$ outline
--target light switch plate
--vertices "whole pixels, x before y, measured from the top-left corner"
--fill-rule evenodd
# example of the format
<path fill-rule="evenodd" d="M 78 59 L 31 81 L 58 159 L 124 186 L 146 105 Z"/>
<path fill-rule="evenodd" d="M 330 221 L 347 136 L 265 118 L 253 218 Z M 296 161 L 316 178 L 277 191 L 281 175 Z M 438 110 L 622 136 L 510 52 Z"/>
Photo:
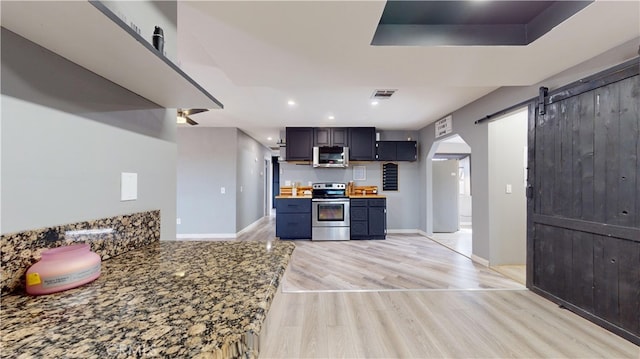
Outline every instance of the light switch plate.
<path fill-rule="evenodd" d="M 512 185 L 510 184 L 506 184 L 506 186 L 505 190 L 506 194 L 511 194 L 512 192 Z"/>
<path fill-rule="evenodd" d="M 121 175 L 121 201 L 129 201 L 137 199 L 137 173 L 127 173 L 123 172 Z"/>

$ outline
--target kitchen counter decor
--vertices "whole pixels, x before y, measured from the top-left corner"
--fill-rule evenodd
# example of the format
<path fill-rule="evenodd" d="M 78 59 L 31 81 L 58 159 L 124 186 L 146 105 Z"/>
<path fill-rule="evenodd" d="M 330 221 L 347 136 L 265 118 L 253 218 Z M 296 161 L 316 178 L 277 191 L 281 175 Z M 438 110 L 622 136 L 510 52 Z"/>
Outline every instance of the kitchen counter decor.
<path fill-rule="evenodd" d="M 3 297 L 0 317 L 1 357 L 24 358 L 47 356 L 53 357 L 103 358 L 152 357 L 207 358 L 258 357 L 259 337 L 265 318 L 294 248 L 294 243 L 282 241 L 265 242 L 237 241 L 159 241 L 102 262 L 102 275 L 96 280 L 81 287 L 50 295 L 33 297 L 18 291 Z"/>

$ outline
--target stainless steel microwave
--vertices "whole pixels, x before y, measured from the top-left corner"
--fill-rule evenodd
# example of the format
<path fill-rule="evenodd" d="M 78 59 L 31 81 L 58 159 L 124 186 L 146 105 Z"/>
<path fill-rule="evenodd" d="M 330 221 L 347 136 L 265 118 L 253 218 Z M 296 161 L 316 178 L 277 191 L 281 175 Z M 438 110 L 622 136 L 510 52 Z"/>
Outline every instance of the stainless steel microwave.
<path fill-rule="evenodd" d="M 313 167 L 343 168 L 348 167 L 349 159 L 349 147 L 331 146 L 320 146 L 318 147 L 313 147 Z"/>

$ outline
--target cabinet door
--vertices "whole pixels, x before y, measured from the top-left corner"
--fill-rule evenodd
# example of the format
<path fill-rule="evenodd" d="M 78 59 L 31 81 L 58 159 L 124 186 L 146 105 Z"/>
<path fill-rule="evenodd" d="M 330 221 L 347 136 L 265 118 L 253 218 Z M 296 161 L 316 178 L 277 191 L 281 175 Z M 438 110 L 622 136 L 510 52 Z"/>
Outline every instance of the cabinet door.
<path fill-rule="evenodd" d="M 276 215 L 276 236 L 277 236 L 283 239 L 311 239 L 311 213 L 281 213 Z"/>
<path fill-rule="evenodd" d="M 350 234 L 351 239 L 367 239 L 369 238 L 368 233 L 368 221 L 351 221 Z"/>
<path fill-rule="evenodd" d="M 303 198 L 298 199 L 296 198 L 277 198 L 276 201 L 276 215 L 284 213 L 311 213 L 311 199 Z"/>
<path fill-rule="evenodd" d="M 368 226 L 369 234 L 370 238 L 375 239 L 384 239 L 386 232 L 386 207 L 368 207 L 369 218 L 369 222 Z"/>
<path fill-rule="evenodd" d="M 349 130 L 349 148 L 350 160 L 355 161 L 371 161 L 375 160 L 376 149 L 375 146 L 375 127 L 356 127 Z"/>
<path fill-rule="evenodd" d="M 351 221 L 367 221 L 368 219 L 368 214 L 367 207 L 353 207 L 353 205 L 350 209 L 350 217 Z"/>
<path fill-rule="evenodd" d="M 334 146 L 349 147 L 348 134 L 348 128 L 332 128 L 331 131 L 331 145 Z"/>
<path fill-rule="evenodd" d="M 329 128 L 314 128 L 314 146 L 331 146 L 331 129 Z"/>
<path fill-rule="evenodd" d="M 398 141 L 396 144 L 396 149 L 397 161 L 417 161 L 417 141 Z"/>
<path fill-rule="evenodd" d="M 288 127 L 286 130 L 286 160 L 296 161 L 294 160 L 305 161 L 310 161 L 312 157 L 313 140 L 314 134 L 313 128 L 307 127 Z"/>
<path fill-rule="evenodd" d="M 376 143 L 376 160 L 381 161 L 395 161 L 397 156 L 396 151 L 396 141 L 380 141 Z"/>

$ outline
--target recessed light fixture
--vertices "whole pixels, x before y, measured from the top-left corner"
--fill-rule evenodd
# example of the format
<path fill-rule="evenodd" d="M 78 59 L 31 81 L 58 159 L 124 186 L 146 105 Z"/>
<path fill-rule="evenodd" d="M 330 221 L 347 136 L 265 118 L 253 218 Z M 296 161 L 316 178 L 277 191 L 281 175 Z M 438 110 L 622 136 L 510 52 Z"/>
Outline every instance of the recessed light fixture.
<path fill-rule="evenodd" d="M 293 100 L 288 100 L 287 104 L 290 106 L 292 106 L 296 105 L 296 102 Z"/>
<path fill-rule="evenodd" d="M 328 118 L 330 120 L 334 120 L 335 118 L 335 116 L 331 115 L 329 115 Z"/>
<path fill-rule="evenodd" d="M 267 137 L 268 142 L 269 141 L 272 141 L 272 137 Z"/>
<path fill-rule="evenodd" d="M 372 100 L 374 101 L 371 101 L 371 105 L 375 106 L 379 104 L 380 103 L 376 100 Z"/>

